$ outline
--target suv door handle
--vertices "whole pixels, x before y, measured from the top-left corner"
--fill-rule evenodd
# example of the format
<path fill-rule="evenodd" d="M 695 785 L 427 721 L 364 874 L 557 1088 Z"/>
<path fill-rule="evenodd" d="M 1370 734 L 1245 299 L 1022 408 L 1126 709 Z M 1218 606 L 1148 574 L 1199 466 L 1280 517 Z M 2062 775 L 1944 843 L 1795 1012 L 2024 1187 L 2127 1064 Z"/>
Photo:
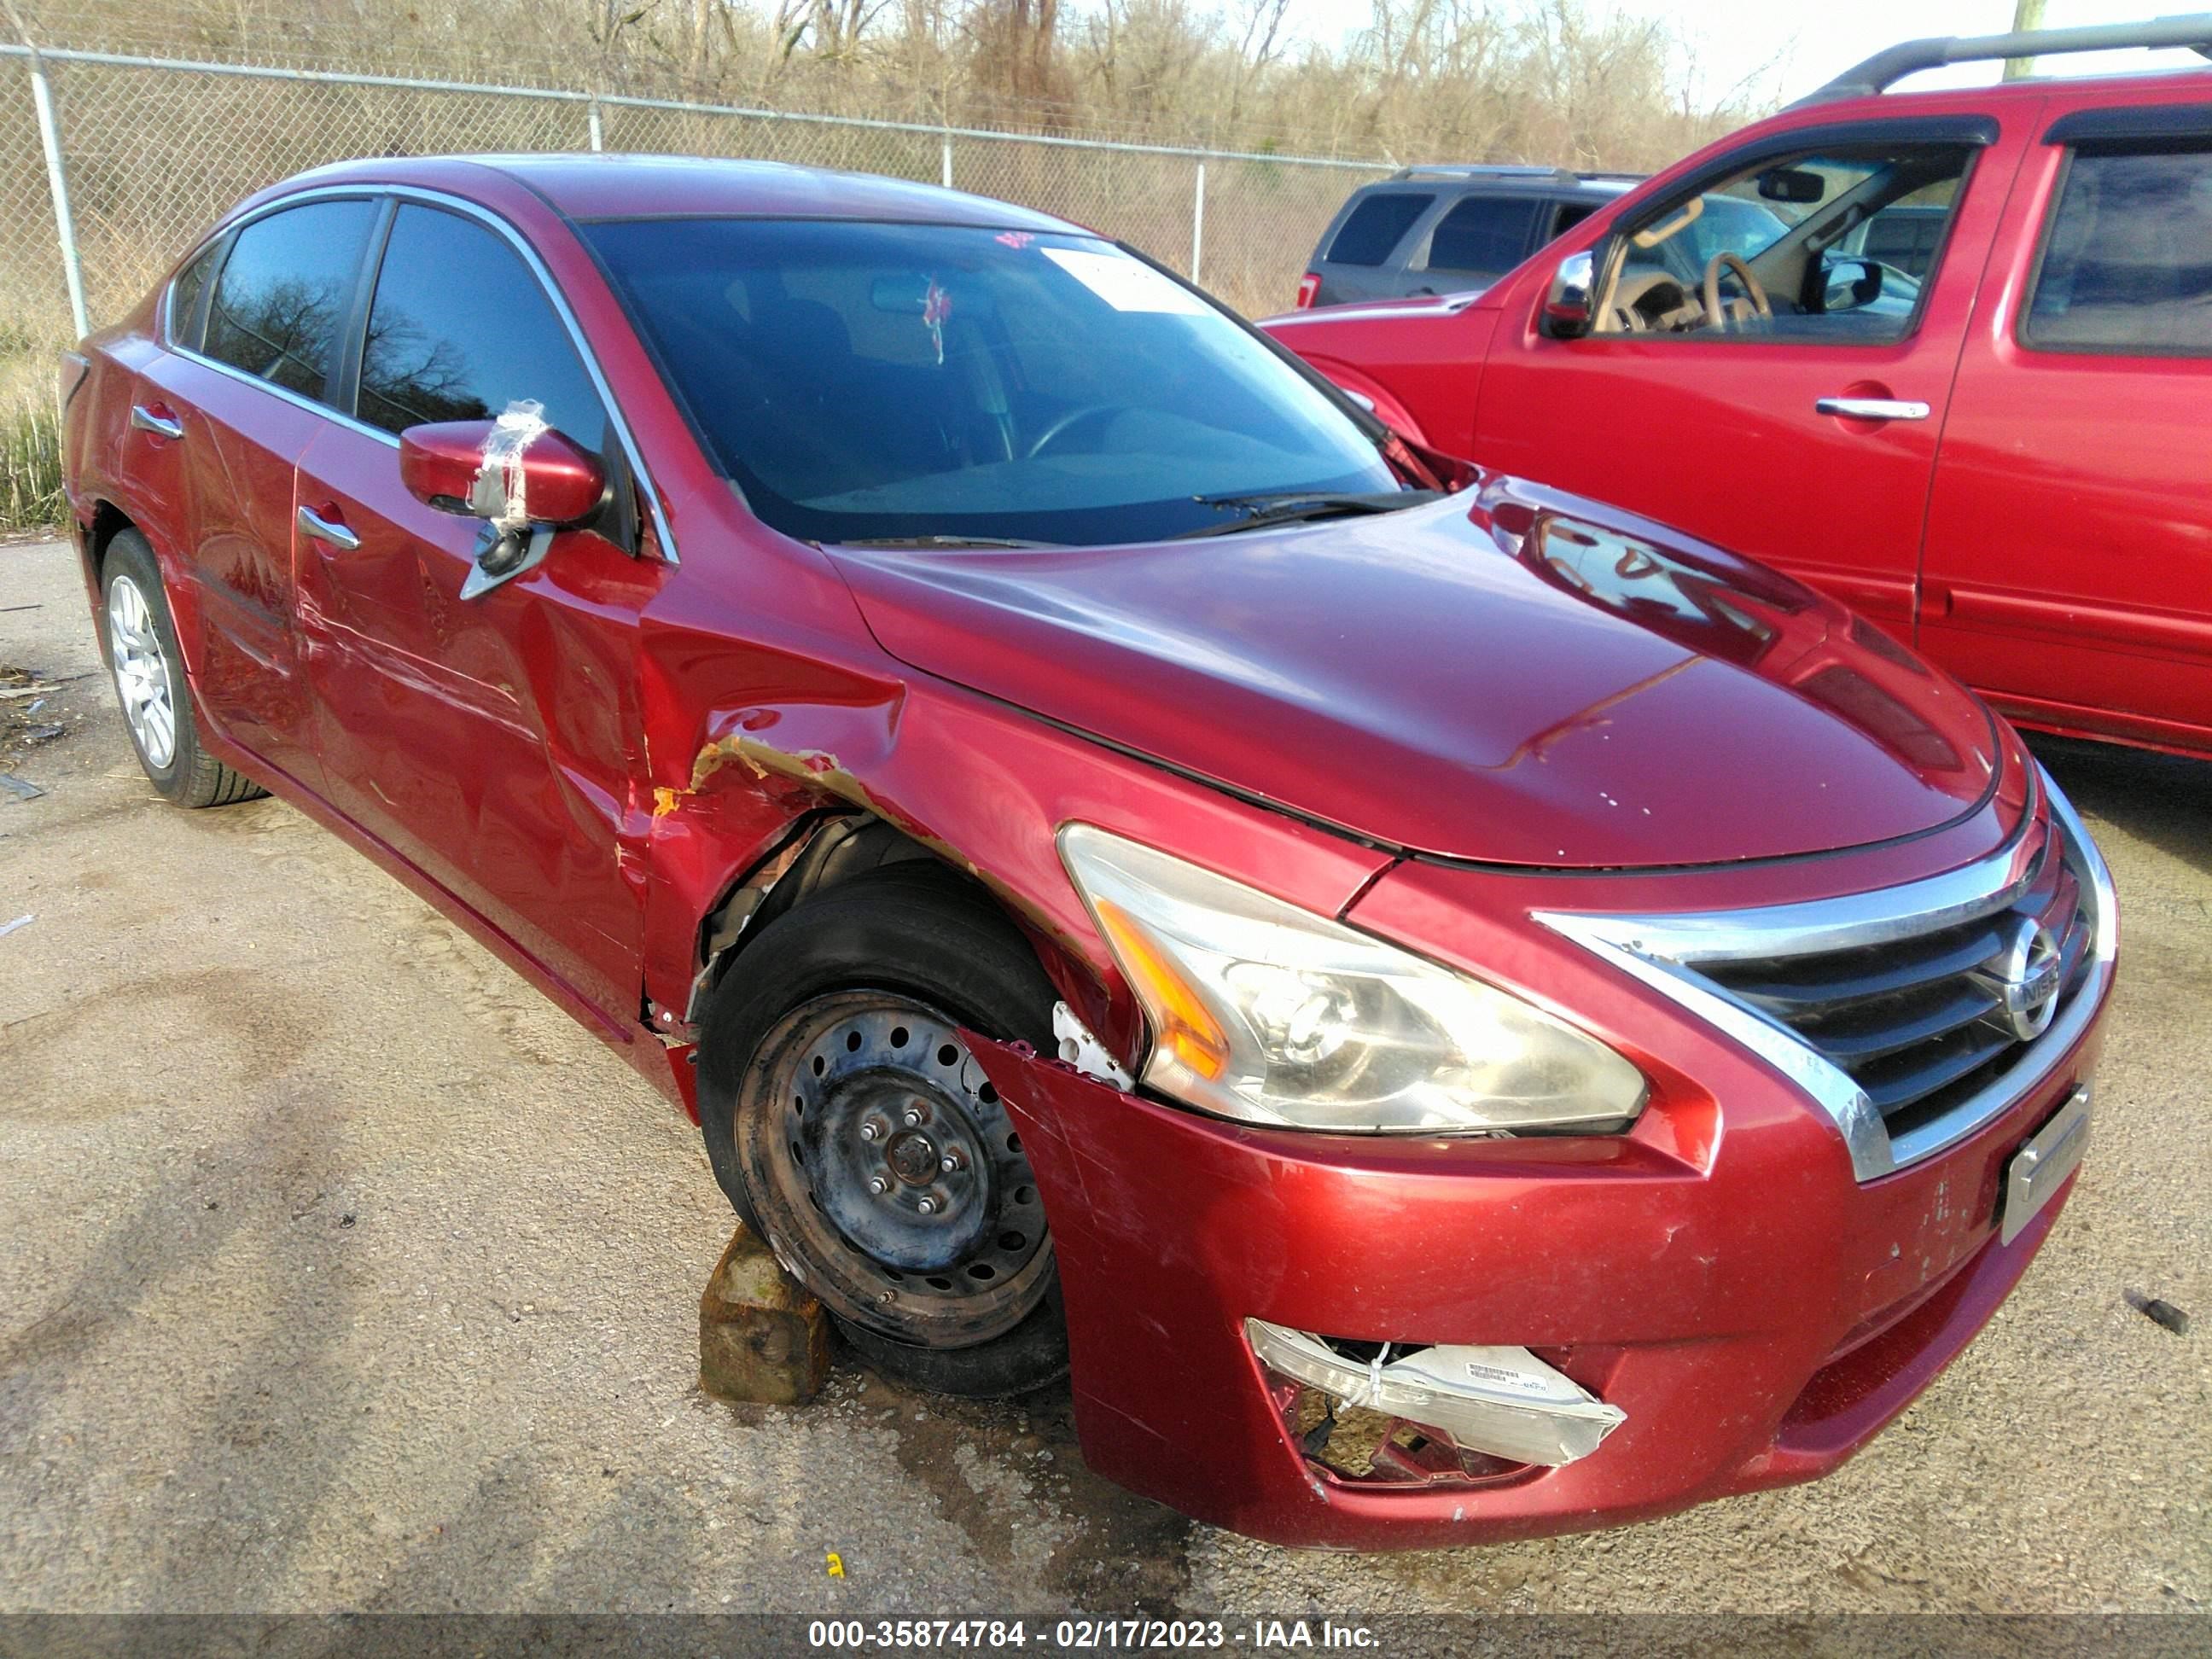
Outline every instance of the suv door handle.
<path fill-rule="evenodd" d="M 311 507 L 301 506 L 297 512 L 297 523 L 301 532 L 307 536 L 324 541 L 341 551 L 356 550 L 361 544 L 360 538 L 340 522 L 324 517 Z"/>
<path fill-rule="evenodd" d="M 157 403 L 150 408 L 144 405 L 132 405 L 130 416 L 130 426 L 166 439 L 177 440 L 185 435 L 183 425 L 165 405 Z"/>
<path fill-rule="evenodd" d="M 1817 398 L 1814 407 L 1817 414 L 1862 420 L 1880 421 L 1897 420 L 1913 421 L 1925 420 L 1930 415 L 1930 405 L 1927 402 L 1850 396 L 1833 396 Z"/>

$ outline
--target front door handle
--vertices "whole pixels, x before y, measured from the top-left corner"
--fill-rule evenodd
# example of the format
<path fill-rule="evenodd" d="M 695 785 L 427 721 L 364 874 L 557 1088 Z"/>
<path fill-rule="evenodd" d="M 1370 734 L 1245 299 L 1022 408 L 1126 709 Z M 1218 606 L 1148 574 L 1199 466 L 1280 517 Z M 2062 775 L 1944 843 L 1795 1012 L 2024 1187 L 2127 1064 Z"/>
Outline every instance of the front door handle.
<path fill-rule="evenodd" d="M 132 405 L 129 422 L 132 428 L 167 439 L 181 439 L 185 434 L 184 426 L 164 404 L 157 404 L 153 406 Z"/>
<path fill-rule="evenodd" d="M 1869 421 L 1919 421 L 1928 419 L 1931 407 L 1927 402 L 1864 397 L 1833 396 L 1820 398 L 1814 404 L 1816 414 Z"/>
<path fill-rule="evenodd" d="M 311 507 L 301 506 L 297 513 L 297 522 L 301 532 L 308 536 L 323 541 L 341 551 L 356 550 L 361 544 L 360 538 L 342 523 L 325 517 Z"/>

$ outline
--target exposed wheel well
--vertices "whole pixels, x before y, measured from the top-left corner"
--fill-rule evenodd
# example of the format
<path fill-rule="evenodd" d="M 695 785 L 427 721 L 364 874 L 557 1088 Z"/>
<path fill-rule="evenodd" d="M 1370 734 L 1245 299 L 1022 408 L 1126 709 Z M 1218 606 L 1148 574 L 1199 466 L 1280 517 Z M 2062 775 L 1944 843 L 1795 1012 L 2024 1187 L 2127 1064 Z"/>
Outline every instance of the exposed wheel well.
<path fill-rule="evenodd" d="M 729 974 L 748 943 L 770 921 L 871 870 L 901 862 L 922 860 L 938 867 L 970 891 L 976 902 L 1001 914 L 1020 928 L 1021 918 L 982 882 L 944 858 L 941 854 L 881 818 L 858 811 L 814 814 L 798 822 L 774 849 L 739 878 L 702 923 L 697 943 L 698 973 L 694 982 L 689 1018 L 696 1024 L 709 994 Z M 1040 951 L 1041 966 L 1058 981 L 1051 951 Z"/>
<path fill-rule="evenodd" d="M 86 560 L 95 580 L 99 577 L 107 549 L 116 535 L 123 530 L 135 528 L 133 521 L 112 503 L 102 501 L 96 506 L 83 540 Z"/>

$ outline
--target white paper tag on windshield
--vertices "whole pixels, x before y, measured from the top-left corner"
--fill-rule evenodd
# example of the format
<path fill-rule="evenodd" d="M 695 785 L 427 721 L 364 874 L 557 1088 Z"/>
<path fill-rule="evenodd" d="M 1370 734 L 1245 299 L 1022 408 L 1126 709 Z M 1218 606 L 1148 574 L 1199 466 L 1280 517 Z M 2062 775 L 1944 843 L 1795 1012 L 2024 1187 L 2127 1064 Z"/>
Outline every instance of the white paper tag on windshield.
<path fill-rule="evenodd" d="M 1209 308 L 1198 297 L 1140 262 L 1126 256 L 1046 246 L 1042 252 L 1112 307 L 1119 312 L 1203 315 Z"/>

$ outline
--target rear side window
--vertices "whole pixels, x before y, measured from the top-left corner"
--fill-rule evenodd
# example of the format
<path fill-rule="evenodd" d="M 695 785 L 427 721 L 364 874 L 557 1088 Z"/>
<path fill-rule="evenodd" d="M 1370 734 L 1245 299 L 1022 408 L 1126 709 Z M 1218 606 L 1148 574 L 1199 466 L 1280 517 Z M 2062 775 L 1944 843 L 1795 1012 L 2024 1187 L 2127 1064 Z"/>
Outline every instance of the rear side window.
<path fill-rule="evenodd" d="M 394 434 L 418 423 L 495 417 L 516 400 L 538 401 L 548 422 L 587 448 L 604 447 L 605 409 L 565 328 L 538 279 L 506 240 L 480 224 L 437 209 L 403 204 L 398 210 L 379 272 L 364 340 L 357 405 L 358 419 Z"/>
<path fill-rule="evenodd" d="M 2078 152 L 2071 160 L 2057 200 L 2023 332 L 2029 344 L 2057 350 L 2095 350 L 2144 355 L 2212 356 L 2212 149 Z"/>
<path fill-rule="evenodd" d="M 1547 239 L 1558 237 L 1588 218 L 1595 210 L 1595 204 L 1585 203 L 1565 203 L 1559 206 Z"/>
<path fill-rule="evenodd" d="M 320 398 L 334 361 L 339 332 L 356 281 L 362 252 L 377 207 L 367 199 L 311 203 L 254 221 L 238 232 L 216 284 L 206 323 L 205 355 L 301 395 Z"/>
<path fill-rule="evenodd" d="M 184 268 L 173 283 L 168 301 L 167 326 L 170 343 L 197 350 L 201 343 L 201 302 L 216 253 L 216 246 L 211 246 Z"/>
<path fill-rule="evenodd" d="M 1432 234 L 1425 267 L 1430 270 L 1498 275 L 1518 264 L 1527 250 L 1537 216 L 1547 204 L 1540 198 L 1529 197 L 1470 196 L 1459 201 L 1437 224 Z"/>
<path fill-rule="evenodd" d="M 1329 263 L 1376 267 L 1387 261 L 1404 235 L 1436 200 L 1432 193 L 1397 191 L 1372 194 L 1358 202 L 1333 240 L 1326 257 Z"/>

